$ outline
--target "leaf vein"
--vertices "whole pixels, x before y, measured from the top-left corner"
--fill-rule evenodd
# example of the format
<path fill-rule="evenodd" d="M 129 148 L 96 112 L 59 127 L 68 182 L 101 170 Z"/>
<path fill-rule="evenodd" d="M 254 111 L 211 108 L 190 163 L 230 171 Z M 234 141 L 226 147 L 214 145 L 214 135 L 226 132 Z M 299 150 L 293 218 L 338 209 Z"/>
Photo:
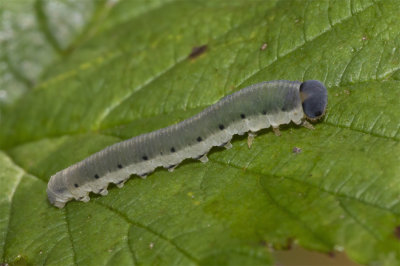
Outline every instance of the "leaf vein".
<path fill-rule="evenodd" d="M 172 240 L 160 233 L 154 230 L 149 227 L 138 222 L 132 220 L 127 216 L 118 210 L 112 207 L 96 201 L 95 203 L 100 205 L 106 208 L 112 212 L 116 214 L 123 219 L 128 223 L 134 226 L 136 226 L 143 229 L 156 236 L 170 244 L 176 248 L 183 256 L 196 263 L 200 262 L 187 251 L 179 246 Z"/>

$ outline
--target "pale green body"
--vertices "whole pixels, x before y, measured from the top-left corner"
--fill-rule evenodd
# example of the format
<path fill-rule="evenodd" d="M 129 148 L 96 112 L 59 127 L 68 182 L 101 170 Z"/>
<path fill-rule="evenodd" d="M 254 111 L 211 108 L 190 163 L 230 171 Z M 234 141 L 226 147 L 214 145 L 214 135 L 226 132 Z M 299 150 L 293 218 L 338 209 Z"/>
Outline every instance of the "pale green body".
<path fill-rule="evenodd" d="M 74 199 L 89 201 L 88 193 L 92 192 L 107 195 L 107 187 L 110 182 L 122 186 L 132 173 L 144 177 L 160 166 L 171 169 L 187 158 L 194 158 L 206 161 L 205 154 L 214 146 L 227 145 L 234 134 L 243 134 L 248 131 L 255 132 L 263 128 L 274 127 L 292 122 L 299 124 L 304 117 L 299 90 L 301 83 L 281 80 L 260 83 L 252 85 L 222 99 L 198 114 L 177 124 L 152 132 L 135 137 L 108 147 L 73 165 L 57 173 L 50 179 L 47 190 L 49 201 L 57 207 L 63 207 L 68 200 Z"/>

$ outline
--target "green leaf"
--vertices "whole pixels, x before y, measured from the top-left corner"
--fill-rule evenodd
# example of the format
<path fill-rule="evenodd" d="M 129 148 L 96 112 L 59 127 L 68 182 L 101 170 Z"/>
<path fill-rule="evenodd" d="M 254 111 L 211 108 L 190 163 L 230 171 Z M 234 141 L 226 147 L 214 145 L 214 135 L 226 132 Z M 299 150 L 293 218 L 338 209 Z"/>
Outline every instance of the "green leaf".
<path fill-rule="evenodd" d="M 283 249 L 291 242 L 308 249 L 327 253 L 343 251 L 357 263 L 376 265 L 400 265 L 400 70 L 399 1 L 154 1 L 94 1 L 68 6 L 69 1 L 56 1 L 62 8 L 56 13 L 51 1 L 27 1 L 1 6 L 2 34 L 8 30 L 6 20 L 20 21 L 21 16 L 28 14 L 34 19 L 28 32 L 38 36 L 34 48 L 30 47 L 25 28 L 13 27 L 13 37 L 0 41 L 3 46 L 14 49 L 2 49 L 1 85 L 8 94 L 18 87 L 20 91 L 0 105 L 0 262 L 12 263 L 71 265 L 139 264 L 176 265 L 203 264 L 274 265 L 270 248 Z M 234 137 L 232 150 L 212 149 L 207 165 L 187 159 L 172 173 L 159 168 L 145 180 L 132 177 L 122 190 L 112 186 L 107 197 L 92 196 L 90 203 L 69 202 L 64 209 L 56 209 L 47 202 L 46 187 L 49 176 L 113 143 L 173 124 L 193 115 L 222 97 L 253 83 L 278 79 L 297 80 L 318 79 L 328 86 L 328 110 L 323 120 L 317 123 L 313 131 L 292 124 L 282 127 L 282 137 L 277 137 L 268 129 L 260 132 L 249 150 L 245 137 Z M 193 58 L 189 58 L 192 48 L 207 44 L 206 52 Z M 34 73 L 27 71 L 19 57 L 36 63 Z M 73 24 L 74 19 L 58 19 L 80 14 L 82 24 Z M 301 148 L 300 154 L 292 152 L 295 147 Z"/>

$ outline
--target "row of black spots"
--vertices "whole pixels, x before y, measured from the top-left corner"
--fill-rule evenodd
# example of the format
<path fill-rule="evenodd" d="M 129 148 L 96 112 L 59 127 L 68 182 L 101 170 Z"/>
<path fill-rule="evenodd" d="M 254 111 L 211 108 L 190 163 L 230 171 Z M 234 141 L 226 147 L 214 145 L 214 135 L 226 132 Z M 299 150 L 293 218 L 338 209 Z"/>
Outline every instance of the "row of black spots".
<path fill-rule="evenodd" d="M 176 152 L 175 148 L 173 147 L 172 146 L 170 150 L 172 154 L 173 153 Z M 220 123 L 219 127 L 221 130 L 225 129 L 224 125 Z M 199 143 L 200 142 L 203 140 L 201 136 L 200 136 L 196 139 Z M 145 155 L 141 158 L 145 161 L 149 160 L 147 159 L 149 158 Z M 169 169 L 176 167 L 176 165 L 171 165 L 166 168 Z M 95 179 L 99 179 L 101 177 L 97 174 L 94 175 Z M 120 169 L 122 169 L 124 167 L 120 164 L 119 164 L 116 166 Z M 145 173 L 140 175 L 141 177 L 146 176 L 150 173 Z M 201 158 L 204 154 L 201 155 L 195 158 L 197 159 Z M 74 185 L 77 189 L 79 186 L 78 184 L 74 184 Z M 245 115 L 243 114 L 240 115 L 242 116 L 240 117 L 245 118 Z M 228 143 L 224 143 L 220 146 L 223 146 L 227 144 Z M 116 184 L 120 184 L 124 181 L 121 181 Z M 160 154 L 162 155 L 163 153 L 161 152 Z M 101 192 L 102 190 L 98 191 Z"/>
<path fill-rule="evenodd" d="M 226 127 L 222 124 L 219 124 L 219 128 L 220 130 L 224 130 L 225 128 Z M 200 142 L 203 141 L 202 137 L 200 136 L 198 136 L 196 140 L 198 141 L 196 142 Z M 170 150 L 172 154 L 173 153 L 176 152 L 175 148 L 173 147 L 172 146 Z M 149 158 L 145 155 L 141 158 L 145 161 L 149 160 L 147 159 Z M 246 118 L 245 114 L 241 114 L 241 118 L 243 119 Z M 118 164 L 118 168 L 122 168 L 122 165 Z M 265 110 L 261 113 L 266 114 L 266 111 Z M 163 155 L 163 152 L 160 152 L 160 155 Z M 227 143 L 222 144 L 224 145 L 220 145 L 223 146 Z M 96 179 L 98 178 L 97 176 Z"/>

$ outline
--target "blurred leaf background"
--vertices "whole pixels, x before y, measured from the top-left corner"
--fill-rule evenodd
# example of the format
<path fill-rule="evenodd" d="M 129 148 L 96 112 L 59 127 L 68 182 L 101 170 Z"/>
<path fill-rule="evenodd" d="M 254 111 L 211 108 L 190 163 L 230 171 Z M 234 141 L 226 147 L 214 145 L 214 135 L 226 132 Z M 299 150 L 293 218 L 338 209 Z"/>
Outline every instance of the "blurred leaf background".
<path fill-rule="evenodd" d="M 357 263 L 371 265 L 400 265 L 400 74 L 399 1 L 337 0 L 326 1 L 162 0 L 0 0 L 0 262 L 25 264 L 90 265 L 124 264 L 189 265 L 231 264 L 236 265 L 274 265 L 274 250 L 290 248 L 294 244 L 310 250 L 328 254 L 343 253 Z M 159 168 L 145 180 L 133 178 L 121 189 L 111 186 L 108 197 L 93 196 L 89 203 L 71 202 L 61 211 L 48 204 L 45 191 L 49 177 L 56 172 L 113 143 L 178 122 L 198 112 L 224 96 L 255 82 L 278 79 L 297 80 L 318 79 L 325 83 L 329 94 L 329 106 L 325 117 L 312 131 L 292 125 L 283 126 L 281 138 L 266 130 L 261 131 L 250 150 L 244 137 L 235 137 L 232 150 L 213 148 L 207 164 L 187 160 L 172 173 Z M 192 48 L 207 45 L 203 54 L 190 58 Z M 291 152 L 295 146 L 302 149 L 298 154 Z"/>

